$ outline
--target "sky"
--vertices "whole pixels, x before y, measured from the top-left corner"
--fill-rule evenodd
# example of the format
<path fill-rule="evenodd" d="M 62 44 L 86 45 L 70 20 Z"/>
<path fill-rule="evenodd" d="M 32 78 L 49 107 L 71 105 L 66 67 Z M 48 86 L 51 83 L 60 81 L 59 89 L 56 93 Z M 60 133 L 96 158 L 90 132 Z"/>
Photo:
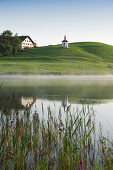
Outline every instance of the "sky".
<path fill-rule="evenodd" d="M 64 35 L 67 35 L 67 40 L 70 42 L 80 42 L 89 41 L 100 42 L 108 44 L 113 45 L 113 0 L 0 0 L 0 33 L 7 29 L 12 31 L 14 34 L 18 32 L 18 35 L 28 35 L 40 46 L 56 44 L 60 44 L 64 37 Z"/>

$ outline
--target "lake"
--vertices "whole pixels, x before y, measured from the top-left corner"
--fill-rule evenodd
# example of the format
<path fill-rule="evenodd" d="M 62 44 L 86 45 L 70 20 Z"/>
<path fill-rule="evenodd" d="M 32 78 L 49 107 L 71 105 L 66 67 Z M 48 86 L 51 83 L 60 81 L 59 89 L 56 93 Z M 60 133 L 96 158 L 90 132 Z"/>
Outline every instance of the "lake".
<path fill-rule="evenodd" d="M 82 169 L 112 169 L 113 165 L 113 142 L 112 144 L 113 135 L 113 76 L 71 76 L 33 75 L 0 75 L 0 148 L 0 167 L 3 169 L 31 169 L 29 170 L 38 169 L 73 169 L 77 170 Z"/>
<path fill-rule="evenodd" d="M 25 108 L 30 108 L 31 112 L 36 110 L 39 114 L 40 118 L 42 118 L 42 105 L 44 110 L 44 116 L 45 122 L 47 119 L 47 110 L 49 106 L 55 111 L 53 116 L 58 117 L 58 111 L 60 107 L 62 114 L 62 119 L 65 120 L 65 113 L 68 107 L 71 111 L 76 108 L 80 109 L 84 106 L 93 108 L 95 112 L 96 120 L 96 126 L 98 127 L 100 121 L 103 128 L 104 133 L 111 137 L 113 129 L 113 77 L 107 76 L 106 77 L 102 76 L 45 76 L 22 76 L 17 75 L 13 76 L 0 76 L 0 83 L 4 82 L 0 90 L 0 110 L 6 114 L 11 111 L 17 109 L 21 111 Z M 32 113 L 31 118 L 32 120 Z"/>

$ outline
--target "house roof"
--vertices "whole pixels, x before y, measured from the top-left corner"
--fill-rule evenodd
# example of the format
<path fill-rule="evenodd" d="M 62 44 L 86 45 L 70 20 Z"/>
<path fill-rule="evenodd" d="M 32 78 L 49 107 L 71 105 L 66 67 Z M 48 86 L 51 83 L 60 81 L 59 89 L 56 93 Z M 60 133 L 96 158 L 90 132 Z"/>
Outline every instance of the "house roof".
<path fill-rule="evenodd" d="M 19 36 L 19 38 L 23 41 L 27 38 L 29 38 L 34 45 L 34 41 L 28 36 Z"/>
<path fill-rule="evenodd" d="M 33 44 L 35 44 L 33 40 L 28 36 L 19 36 L 19 38 L 23 41 L 27 38 L 29 38 Z M 2 39 L 0 35 L 0 44 L 2 41 Z"/>

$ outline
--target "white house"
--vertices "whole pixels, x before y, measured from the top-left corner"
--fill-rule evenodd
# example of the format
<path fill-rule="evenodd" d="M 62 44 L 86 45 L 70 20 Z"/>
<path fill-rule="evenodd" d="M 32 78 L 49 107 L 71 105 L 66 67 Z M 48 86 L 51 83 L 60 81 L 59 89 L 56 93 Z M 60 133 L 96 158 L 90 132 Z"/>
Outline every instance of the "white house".
<path fill-rule="evenodd" d="M 28 36 L 19 36 L 19 38 L 20 38 L 22 42 L 21 47 L 23 49 L 28 48 L 32 48 L 36 46 L 36 42 L 35 44 L 34 41 Z"/>
<path fill-rule="evenodd" d="M 68 41 L 66 40 L 66 36 L 65 34 L 64 39 L 62 42 L 62 48 L 68 48 Z"/>

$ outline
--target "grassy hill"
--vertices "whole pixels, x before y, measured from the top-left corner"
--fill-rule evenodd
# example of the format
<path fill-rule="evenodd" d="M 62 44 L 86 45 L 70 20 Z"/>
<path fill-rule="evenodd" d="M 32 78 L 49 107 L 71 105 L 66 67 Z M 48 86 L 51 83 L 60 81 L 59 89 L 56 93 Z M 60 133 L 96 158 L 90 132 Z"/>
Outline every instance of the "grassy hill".
<path fill-rule="evenodd" d="M 61 45 L 56 45 L 43 47 L 39 47 L 32 49 L 25 50 L 24 52 L 21 52 L 16 55 L 12 57 L 0 57 L 0 73 L 43 73 L 64 74 L 113 74 L 113 46 L 107 45 L 102 43 L 90 42 L 83 42 L 79 43 L 70 43 L 68 49 L 65 49 L 61 48 Z"/>

